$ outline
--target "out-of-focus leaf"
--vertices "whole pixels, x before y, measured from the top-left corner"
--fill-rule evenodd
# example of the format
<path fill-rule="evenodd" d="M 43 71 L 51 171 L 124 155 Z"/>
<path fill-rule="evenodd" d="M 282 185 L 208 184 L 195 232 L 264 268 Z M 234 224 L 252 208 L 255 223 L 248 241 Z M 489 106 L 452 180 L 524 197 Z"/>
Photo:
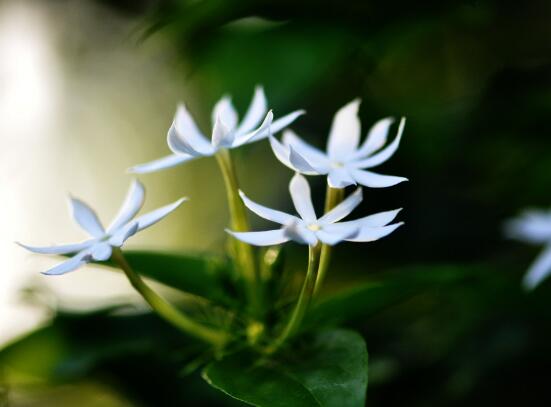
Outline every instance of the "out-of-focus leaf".
<path fill-rule="evenodd" d="M 59 314 L 49 326 L 44 327 L 8 345 L 0 351 L 0 366 L 7 366 L 14 370 L 40 379 L 56 381 L 71 380 L 85 376 L 100 364 L 108 360 L 130 355 L 136 356 L 157 349 L 169 349 L 180 345 L 183 338 L 180 334 L 153 314 L 129 315 L 112 315 L 109 309 L 89 314 Z M 194 346 L 200 346 L 194 342 L 189 342 Z"/>
<path fill-rule="evenodd" d="M 365 405 L 365 396 L 367 385 L 367 350 L 363 337 L 352 331 L 339 329 L 323 331 L 310 338 L 288 353 L 284 353 L 275 360 L 256 360 L 253 355 L 238 353 L 207 366 L 202 375 L 209 384 L 235 398 L 250 404 L 263 407 L 304 406 L 352 407 Z"/>
<path fill-rule="evenodd" d="M 320 301 L 307 316 L 307 325 L 318 323 L 331 324 L 338 323 L 349 320 L 355 320 L 368 317 L 412 296 L 434 288 L 440 288 L 463 280 L 470 275 L 483 271 L 482 267 L 442 265 L 421 266 L 409 267 L 374 277 L 371 281 L 330 296 Z"/>
<path fill-rule="evenodd" d="M 180 290 L 207 298 L 212 301 L 226 303 L 230 301 L 230 293 L 232 289 L 227 272 L 228 264 L 224 259 L 210 255 L 195 255 L 145 251 L 125 251 L 125 257 L 135 271 L 141 275 Z"/>

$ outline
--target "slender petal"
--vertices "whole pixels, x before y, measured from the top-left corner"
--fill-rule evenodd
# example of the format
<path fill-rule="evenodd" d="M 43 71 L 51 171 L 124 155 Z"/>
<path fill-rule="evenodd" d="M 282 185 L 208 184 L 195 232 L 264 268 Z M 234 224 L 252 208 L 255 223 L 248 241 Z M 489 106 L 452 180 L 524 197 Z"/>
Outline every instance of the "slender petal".
<path fill-rule="evenodd" d="M 229 230 L 225 230 L 237 239 L 250 244 L 258 246 L 266 246 L 280 244 L 289 241 L 290 239 L 285 233 L 284 229 L 279 229 L 275 230 L 264 231 L 254 232 L 234 232 Z"/>
<path fill-rule="evenodd" d="M 95 212 L 86 204 L 80 200 L 75 198 L 70 197 L 70 202 L 73 217 L 78 224 L 87 232 L 94 237 L 100 237 L 104 235 L 104 229 L 99 220 Z"/>
<path fill-rule="evenodd" d="M 242 191 L 239 191 L 240 196 L 246 206 L 253 212 L 259 216 L 270 221 L 281 224 L 287 224 L 294 221 L 298 219 L 294 216 L 281 211 L 275 210 L 261 205 L 256 203 L 248 198 Z"/>
<path fill-rule="evenodd" d="M 111 224 L 108 228 L 108 233 L 111 233 L 129 222 L 138 213 L 142 206 L 145 198 L 145 191 L 143 185 L 137 180 L 133 180 L 124 202 L 121 207 L 118 213 Z"/>
<path fill-rule="evenodd" d="M 551 240 L 551 212 L 535 211 L 527 211 L 518 218 L 506 223 L 505 228 L 505 232 L 508 237 L 531 243 L 545 243 Z"/>
<path fill-rule="evenodd" d="M 358 112 L 360 101 L 359 99 L 355 99 L 340 109 L 335 115 L 329 135 L 327 151 L 331 159 L 341 160 L 353 153 L 358 147 L 360 136 L 360 122 L 358 116 Z"/>
<path fill-rule="evenodd" d="M 323 229 L 316 232 L 316 236 L 324 243 L 330 245 L 334 245 L 344 240 L 350 239 L 356 237 L 360 230 L 360 226 L 351 224 L 347 227 L 336 230 L 331 231 L 327 231 Z"/>
<path fill-rule="evenodd" d="M 182 153 L 194 156 L 202 156 L 214 154 L 214 149 L 211 144 L 199 130 L 196 125 L 191 116 L 183 104 L 178 106 L 178 108 L 173 123 L 168 132 L 167 137 L 168 144 L 172 151 L 176 153 Z"/>
<path fill-rule="evenodd" d="M 65 261 L 42 273 L 46 275 L 61 275 L 75 270 L 83 265 L 87 263 L 91 260 L 90 255 L 86 250 L 77 254 L 71 258 Z"/>
<path fill-rule="evenodd" d="M 291 130 L 285 130 L 283 134 L 283 144 L 287 146 L 292 146 L 294 150 L 308 161 L 315 163 L 319 165 L 328 165 L 329 161 L 325 153 L 307 143 L 303 140 Z"/>
<path fill-rule="evenodd" d="M 54 246 L 44 247 L 30 246 L 17 242 L 15 243 L 20 246 L 32 252 L 42 254 L 65 254 L 76 253 L 89 247 L 93 244 L 94 240 L 90 240 L 83 242 L 74 244 L 70 244 Z"/>
<path fill-rule="evenodd" d="M 109 241 L 110 246 L 121 247 L 127 239 L 137 233 L 139 226 L 138 222 L 134 221 L 126 225 L 113 234 Z"/>
<path fill-rule="evenodd" d="M 228 130 L 233 130 L 236 128 L 238 121 L 238 116 L 229 96 L 224 96 L 217 102 L 213 110 L 212 115 L 212 122 L 214 127 L 215 125 L 218 119 L 219 119 L 227 126 Z"/>
<path fill-rule="evenodd" d="M 359 170 L 352 170 L 351 173 L 352 176 L 358 184 L 373 188 L 383 188 L 393 186 L 408 180 L 409 179 L 403 177 L 383 175 L 369 171 Z"/>
<path fill-rule="evenodd" d="M 297 172 L 293 177 L 289 185 L 290 194 L 297 213 L 301 216 L 301 218 L 307 222 L 312 222 L 316 220 L 316 216 L 311 197 L 311 193 L 309 185 L 306 179 Z"/>
<path fill-rule="evenodd" d="M 256 86 L 253 98 L 243 119 L 236 132 L 239 136 L 247 133 L 254 129 L 261 121 L 267 110 L 267 102 L 265 94 L 263 88 L 260 86 Z"/>
<path fill-rule="evenodd" d="M 362 227 L 359 232 L 357 236 L 349 238 L 345 240 L 356 242 L 368 242 L 377 240 L 386 236 L 391 233 L 403 224 L 403 222 L 398 223 L 386 226 L 373 228 L 369 227 Z"/>
<path fill-rule="evenodd" d="M 346 186 L 355 185 L 357 181 L 352 177 L 347 169 L 342 167 L 340 168 L 334 168 L 329 172 L 327 180 L 330 187 L 335 188 L 345 188 Z"/>
<path fill-rule="evenodd" d="M 233 143 L 232 147 L 237 147 L 247 143 L 253 142 L 259 140 L 264 137 L 268 137 L 271 133 L 271 126 L 273 119 L 273 112 L 270 110 L 267 114 L 262 123 L 260 127 L 256 130 L 236 137 Z M 262 137 L 257 137 L 258 135 L 262 135 Z"/>
<path fill-rule="evenodd" d="M 323 166 L 318 166 L 310 162 L 305 158 L 298 153 L 296 151 L 293 146 L 289 145 L 289 159 L 293 167 L 297 168 L 299 173 L 308 174 L 325 174 L 328 172 L 328 168 L 324 168 Z"/>
<path fill-rule="evenodd" d="M 319 219 L 319 224 L 324 224 L 335 223 L 349 215 L 361 202 L 363 198 L 362 188 L 357 188 L 356 191 L 349 196 L 343 201 Z"/>
<path fill-rule="evenodd" d="M 93 259 L 97 261 L 104 261 L 110 258 L 112 253 L 112 249 L 108 242 L 100 242 L 92 246 L 90 250 L 90 254 Z"/>
<path fill-rule="evenodd" d="M 133 220 L 139 224 L 138 230 L 140 231 L 153 225 L 161 220 L 180 206 L 187 198 L 182 198 L 177 201 L 171 204 L 164 206 L 137 218 Z"/>
<path fill-rule="evenodd" d="M 388 132 L 390 127 L 394 122 L 394 118 L 384 118 L 375 123 L 370 130 L 368 134 L 366 139 L 360 148 L 354 153 L 353 158 L 363 158 L 370 155 L 380 149 L 386 144 L 387 140 Z"/>
<path fill-rule="evenodd" d="M 305 110 L 296 110 L 276 120 L 272 123 L 271 130 L 272 134 L 275 134 L 289 126 L 292 123 L 299 117 L 305 114 Z"/>
<path fill-rule="evenodd" d="M 533 289 L 547 277 L 551 274 L 551 246 L 548 246 L 538 257 L 532 265 L 525 276 L 523 280 L 524 286 L 528 289 Z"/>
<path fill-rule="evenodd" d="M 290 147 L 286 146 L 281 143 L 274 137 L 270 137 L 269 140 L 274 154 L 278 160 L 289 168 L 296 172 L 301 172 L 307 175 L 318 175 L 318 173 L 314 171 L 304 171 L 304 169 L 301 171 L 291 162 L 290 157 Z"/>
<path fill-rule="evenodd" d="M 379 152 L 372 156 L 368 158 L 354 162 L 354 166 L 358 168 L 371 168 L 376 166 L 386 161 L 395 153 L 399 146 L 405 124 L 405 118 L 402 118 L 399 125 L 398 134 L 396 138 L 385 148 Z"/>
<path fill-rule="evenodd" d="M 218 147 L 230 147 L 234 140 L 235 134 L 228 125 L 226 125 L 220 115 L 216 120 L 213 128 L 212 137 L 212 145 L 217 148 Z"/>
<path fill-rule="evenodd" d="M 398 214 L 402 209 L 401 208 L 395 210 L 387 211 L 378 213 L 361 218 L 357 220 L 364 226 L 371 227 L 381 227 L 387 225 L 395 219 Z"/>
<path fill-rule="evenodd" d="M 187 154 L 177 153 L 179 154 L 172 154 L 168 156 L 146 163 L 136 165 L 128 169 L 128 172 L 133 173 L 148 173 L 157 171 L 173 167 L 195 158 L 194 156 Z"/>

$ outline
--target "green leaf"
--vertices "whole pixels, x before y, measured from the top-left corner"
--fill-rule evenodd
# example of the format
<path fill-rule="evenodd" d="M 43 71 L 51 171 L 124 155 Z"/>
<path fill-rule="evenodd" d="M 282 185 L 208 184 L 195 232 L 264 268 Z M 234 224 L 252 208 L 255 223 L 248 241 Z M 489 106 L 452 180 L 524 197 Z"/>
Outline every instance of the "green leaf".
<path fill-rule="evenodd" d="M 315 305 L 306 317 L 305 326 L 312 326 L 318 324 L 337 324 L 345 321 L 363 319 L 414 296 L 431 289 L 441 289 L 464 280 L 470 275 L 474 275 L 483 271 L 483 267 L 442 265 L 430 265 L 409 267 L 373 277 L 371 281 L 356 286 L 323 299 Z"/>
<path fill-rule="evenodd" d="M 212 301 L 227 304 L 230 300 L 231 286 L 228 275 L 228 264 L 223 258 L 207 255 L 196 255 L 143 251 L 125 251 L 124 255 L 135 271 L 141 275 L 180 290 L 207 298 Z"/>
<path fill-rule="evenodd" d="M 253 405 L 263 407 L 321 406 L 332 407 L 359 407 L 365 405 L 365 396 L 367 385 L 367 350 L 363 338 L 353 331 L 338 329 L 323 331 L 308 337 L 295 348 L 283 353 L 273 360 L 259 360 L 249 353 L 238 353 L 211 364 L 204 369 L 203 377 L 209 384 L 234 398 Z"/>

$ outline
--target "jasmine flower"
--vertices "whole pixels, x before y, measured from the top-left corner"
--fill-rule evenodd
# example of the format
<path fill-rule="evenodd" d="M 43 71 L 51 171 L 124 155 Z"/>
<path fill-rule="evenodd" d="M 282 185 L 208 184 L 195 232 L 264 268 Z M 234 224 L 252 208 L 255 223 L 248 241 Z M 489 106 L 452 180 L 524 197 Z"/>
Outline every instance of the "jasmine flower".
<path fill-rule="evenodd" d="M 185 105 L 179 104 L 173 123 L 168 132 L 167 137 L 168 146 L 172 150 L 173 154 L 151 162 L 134 166 L 128 171 L 138 173 L 148 173 L 172 167 L 199 157 L 212 156 L 222 148 L 229 149 L 255 142 L 268 137 L 270 133 L 276 133 L 289 125 L 305 111 L 297 110 L 274 121 L 272 111 L 267 112 L 267 101 L 262 87 L 257 87 L 249 107 L 244 117 L 239 124 L 238 115 L 229 96 L 222 97 L 216 104 L 212 112 L 212 132 L 210 142 L 199 129 Z M 261 126 L 256 128 L 262 122 Z"/>
<path fill-rule="evenodd" d="M 110 259 L 113 248 L 121 247 L 128 238 L 158 222 L 176 209 L 186 199 L 182 198 L 171 204 L 162 207 L 136 218 L 135 216 L 141 208 L 144 202 L 145 192 L 143 185 L 135 179 L 131 185 L 125 200 L 116 216 L 107 229 L 103 227 L 96 214 L 90 207 L 80 200 L 70 197 L 70 203 L 73 217 L 83 230 L 89 234 L 91 238 L 80 243 L 43 247 L 30 246 L 17 243 L 29 251 L 42 254 L 56 254 L 61 255 L 75 253 L 74 256 L 43 273 L 47 275 L 58 275 L 70 272 L 91 261 L 104 261 Z"/>
<path fill-rule="evenodd" d="M 309 184 L 303 176 L 297 173 L 292 179 L 289 186 L 290 194 L 295 208 L 299 216 L 289 214 L 260 205 L 247 198 L 244 193 L 240 191 L 240 195 L 244 203 L 251 211 L 268 220 L 283 225 L 280 229 L 257 232 L 243 232 L 227 231 L 240 240 L 253 245 L 263 246 L 279 244 L 291 240 L 314 247 L 320 241 L 329 245 L 334 245 L 342 241 L 367 242 L 379 239 L 391 233 L 404 223 L 389 224 L 399 213 L 400 209 L 386 212 L 379 213 L 351 221 L 339 222 L 353 211 L 362 200 L 362 192 L 360 187 L 342 202 L 330 211 L 318 219 L 314 211 Z"/>
<path fill-rule="evenodd" d="M 405 123 L 404 117 L 400 122 L 396 138 L 385 147 L 389 129 L 393 122 L 393 118 L 386 118 L 379 121 L 371 128 L 364 143 L 360 146 L 361 125 L 358 116 L 358 110 L 360 102 L 357 98 L 343 107 L 335 115 L 330 132 L 326 153 L 307 143 L 290 130 L 283 133 L 283 144 L 273 137 L 269 137 L 275 156 L 284 164 L 295 171 L 308 175 L 327 175 L 328 184 L 333 188 L 343 188 L 347 186 L 359 184 L 369 187 L 376 188 L 389 187 L 407 180 L 406 178 L 379 174 L 368 170 L 385 162 L 394 154 L 398 147 L 400 142 Z"/>

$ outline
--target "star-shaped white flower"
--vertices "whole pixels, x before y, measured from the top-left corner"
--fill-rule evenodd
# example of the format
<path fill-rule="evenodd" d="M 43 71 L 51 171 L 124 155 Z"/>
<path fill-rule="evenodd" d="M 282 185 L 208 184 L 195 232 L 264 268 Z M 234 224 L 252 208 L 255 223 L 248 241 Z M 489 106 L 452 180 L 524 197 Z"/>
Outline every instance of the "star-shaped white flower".
<path fill-rule="evenodd" d="M 526 288 L 533 289 L 543 280 L 551 274 L 551 211 L 533 210 L 524 212 L 520 217 L 507 222 L 505 230 L 507 236 L 528 243 L 545 245 L 545 248 L 535 261 L 531 266 L 525 276 L 523 282 Z"/>
<path fill-rule="evenodd" d="M 213 128 L 210 142 L 199 129 L 189 112 L 183 104 L 179 105 L 173 122 L 168 132 L 167 137 L 168 146 L 172 150 L 173 154 L 151 162 L 137 165 L 129 169 L 130 172 L 139 173 L 148 173 L 172 167 L 196 158 L 213 155 L 221 148 L 230 149 L 258 141 L 278 132 L 289 125 L 305 111 L 299 110 L 293 112 L 273 121 L 273 114 L 270 110 L 267 114 L 267 101 L 262 87 L 258 86 L 255 90 L 254 96 L 244 117 L 239 124 L 238 116 L 229 96 L 222 97 L 216 104 L 212 113 L 212 120 Z M 256 128 L 262 122 L 261 126 Z"/>
<path fill-rule="evenodd" d="M 404 117 L 400 122 L 396 138 L 385 147 L 389 129 L 393 122 L 393 118 L 386 118 L 379 121 L 371 128 L 366 139 L 361 146 L 359 145 L 361 133 L 361 126 L 358 116 L 359 98 L 342 107 L 335 115 L 330 132 L 326 153 L 307 143 L 290 130 L 284 132 L 283 143 L 271 136 L 270 140 L 274 154 L 283 164 L 296 171 L 306 175 L 327 175 L 328 184 L 334 188 L 343 188 L 347 186 L 359 184 L 373 188 L 389 187 L 408 180 L 402 177 L 383 175 L 367 170 L 381 164 L 390 158 L 398 148 L 401 138 L 405 123 Z"/>
<path fill-rule="evenodd" d="M 140 231 L 153 225 L 175 210 L 187 198 L 182 198 L 175 202 L 157 209 L 144 215 L 134 218 L 143 205 L 145 194 L 143 185 L 139 181 L 134 180 L 118 213 L 108 228 L 104 229 L 95 212 L 83 202 L 74 198 L 70 198 L 70 204 L 74 220 L 92 237 L 81 243 L 44 247 L 29 246 L 19 243 L 22 247 L 33 252 L 43 254 L 55 254 L 62 255 L 76 253 L 70 259 L 55 266 L 42 274 L 53 275 L 60 275 L 74 270 L 91 261 L 105 261 L 111 257 L 113 247 L 121 247 L 128 238 Z"/>
<path fill-rule="evenodd" d="M 303 176 L 298 173 L 291 180 L 289 187 L 291 197 L 299 217 L 284 212 L 268 208 L 252 201 L 240 191 L 240 195 L 245 205 L 253 212 L 261 217 L 284 226 L 280 229 L 257 232 L 228 232 L 240 240 L 253 245 L 264 246 L 279 244 L 292 240 L 304 244 L 314 246 L 320 241 L 329 245 L 334 245 L 342 241 L 367 242 L 379 239 L 389 234 L 404 223 L 402 222 L 388 225 L 399 214 L 400 209 L 379 213 L 351 221 L 339 222 L 353 211 L 362 200 L 362 192 L 360 187 L 342 202 L 330 211 L 318 219 L 314 211 L 309 184 Z"/>

